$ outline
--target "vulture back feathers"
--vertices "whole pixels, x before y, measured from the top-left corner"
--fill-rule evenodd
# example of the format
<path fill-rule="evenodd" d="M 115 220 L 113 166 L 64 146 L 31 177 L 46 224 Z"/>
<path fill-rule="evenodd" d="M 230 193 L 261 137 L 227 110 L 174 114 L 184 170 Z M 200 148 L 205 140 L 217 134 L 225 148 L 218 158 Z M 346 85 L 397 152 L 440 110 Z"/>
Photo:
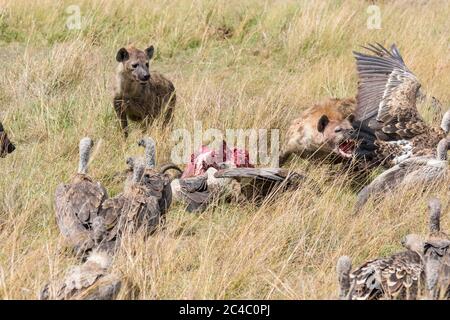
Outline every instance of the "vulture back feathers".
<path fill-rule="evenodd" d="M 393 44 L 390 51 L 379 44 L 369 44 L 366 48 L 371 54 L 354 52 L 359 80 L 357 98 L 357 106 L 355 112 L 356 122 L 366 124 L 373 130 L 377 139 L 376 143 L 377 149 L 369 151 L 376 162 L 391 166 L 413 156 L 434 154 L 435 146 L 450 130 L 450 114 L 446 113 L 440 127 L 432 127 L 425 123 L 417 109 L 416 102 L 421 85 L 418 79 L 407 67 L 397 47 Z"/>
<path fill-rule="evenodd" d="M 100 183 L 95 181 L 87 175 L 89 157 L 93 143 L 90 138 L 83 138 L 80 142 L 80 158 L 78 172 L 69 183 L 58 185 L 55 192 L 55 211 L 57 224 L 62 235 L 75 249 L 78 254 L 83 253 L 88 250 L 92 249 L 95 245 L 91 229 L 93 221 L 98 215 L 101 205 L 108 197 L 105 189 Z"/>
<path fill-rule="evenodd" d="M 397 253 L 389 257 L 372 260 L 365 263 L 350 274 L 350 279 L 351 285 L 349 294 L 349 298 L 353 300 L 374 300 L 386 298 L 393 299 L 416 299 L 420 291 L 421 284 L 423 281 L 423 265 L 420 253 L 423 243 L 421 237 L 414 235 L 407 235 L 402 243 L 408 250 Z"/>

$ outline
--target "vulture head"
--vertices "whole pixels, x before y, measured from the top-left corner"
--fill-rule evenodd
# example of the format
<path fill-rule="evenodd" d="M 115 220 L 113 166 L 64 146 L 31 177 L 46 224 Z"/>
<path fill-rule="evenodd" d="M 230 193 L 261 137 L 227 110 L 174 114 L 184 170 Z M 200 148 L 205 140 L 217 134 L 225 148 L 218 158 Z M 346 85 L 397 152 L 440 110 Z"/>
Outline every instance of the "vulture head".
<path fill-rule="evenodd" d="M 407 249 L 422 255 L 424 250 L 424 240 L 420 235 L 416 234 L 409 234 L 403 238 L 401 242 L 403 247 Z"/>
<path fill-rule="evenodd" d="M 436 198 L 431 198 L 429 201 L 428 205 L 429 213 L 429 229 L 431 233 L 440 231 L 440 225 L 441 209 L 441 205 L 440 201 Z"/>

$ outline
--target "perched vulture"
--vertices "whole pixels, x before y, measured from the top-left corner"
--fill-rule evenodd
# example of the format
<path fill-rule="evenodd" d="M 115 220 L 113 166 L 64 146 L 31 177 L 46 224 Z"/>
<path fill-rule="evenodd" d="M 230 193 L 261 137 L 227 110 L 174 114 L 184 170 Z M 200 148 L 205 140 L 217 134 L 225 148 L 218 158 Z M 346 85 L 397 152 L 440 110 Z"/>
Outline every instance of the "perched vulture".
<path fill-rule="evenodd" d="M 15 148 L 14 144 L 10 141 L 5 131 L 4 130 L 2 123 L 0 121 L 0 157 L 4 157 L 8 154 L 12 153 L 15 149 Z"/>
<path fill-rule="evenodd" d="M 434 156 L 435 147 L 440 140 L 446 136 L 450 129 L 450 112 L 448 111 L 444 116 L 440 127 L 432 127 L 425 123 L 418 111 L 416 105 L 416 100 L 419 95 L 420 83 L 416 76 L 406 66 L 395 44 L 391 45 L 391 52 L 379 44 L 374 45 L 370 44 L 366 48 L 371 54 L 354 52 L 359 79 L 355 120 L 363 126 L 372 130 L 377 138 L 375 142 L 376 148 L 372 152 L 376 160 L 389 168 L 413 156 Z"/>
<path fill-rule="evenodd" d="M 86 261 L 81 265 L 72 267 L 66 274 L 65 278 L 58 282 L 51 285 L 47 284 L 40 293 L 39 298 L 41 300 L 112 300 L 116 298 L 121 288 L 121 280 L 117 275 L 110 273 L 111 257 L 107 253 L 100 251 L 91 251 Z"/>
<path fill-rule="evenodd" d="M 431 183 L 435 183 L 443 179 L 446 175 L 448 165 L 447 158 L 447 152 L 450 145 L 449 141 L 445 137 L 439 141 L 437 148 L 436 156 L 417 156 L 409 158 L 385 171 L 377 177 L 368 185 L 363 188 L 359 193 L 357 198 L 357 202 L 355 206 L 355 212 L 359 212 L 368 200 L 370 196 L 375 195 L 380 196 L 384 193 L 406 186 L 417 185 L 421 185 L 425 186 Z"/>
<path fill-rule="evenodd" d="M 430 299 L 437 299 L 441 298 L 450 299 L 450 237 L 445 233 L 441 231 L 440 227 L 441 205 L 439 200 L 433 197 L 429 202 L 428 206 L 430 211 L 429 222 L 430 233 L 424 244 L 424 260 L 427 292 Z"/>
<path fill-rule="evenodd" d="M 155 169 L 155 145 L 153 139 L 146 138 L 139 141 L 137 145 L 145 147 L 145 155 L 143 158 L 139 157 L 131 157 L 127 159 L 128 170 L 123 192 L 113 198 L 106 200 L 102 207 L 101 214 L 104 220 L 105 232 L 104 242 L 107 250 L 111 248 L 116 249 L 119 245 L 121 236 L 125 233 L 133 233 L 142 228 L 146 228 L 146 234 L 152 234 L 160 224 L 164 221 L 165 215 L 172 202 L 172 193 L 169 176 Z"/>
<path fill-rule="evenodd" d="M 98 215 L 102 204 L 108 197 L 105 189 L 100 183 L 93 180 L 87 173 L 90 154 L 93 142 L 89 137 L 81 139 L 79 146 L 80 154 L 78 173 L 66 184 L 59 184 L 55 192 L 55 211 L 57 224 L 63 237 L 73 246 L 77 254 L 82 254 L 96 245 L 92 230 L 92 224 L 94 220 Z"/>
<path fill-rule="evenodd" d="M 409 250 L 397 253 L 387 258 L 381 258 L 369 261 L 365 263 L 350 274 L 350 289 L 347 297 L 352 300 L 400 299 L 416 299 L 419 293 L 420 287 L 424 276 L 421 255 L 423 251 L 423 240 L 419 235 L 409 234 L 402 242 L 403 246 Z"/>
<path fill-rule="evenodd" d="M 170 186 L 170 177 L 156 169 L 156 158 L 155 143 L 152 138 L 143 138 L 137 144 L 145 148 L 145 168 L 142 179 L 142 182 L 148 190 L 149 195 L 155 198 L 159 204 L 160 218 L 164 220 L 165 215 L 172 202 L 172 190 Z"/>
<path fill-rule="evenodd" d="M 161 215 L 160 206 L 156 197 L 152 195 L 146 186 L 143 181 L 144 167 L 144 163 L 134 163 L 132 184 L 122 193 L 112 198 L 106 200 L 101 207 L 100 215 L 104 220 L 103 242 L 101 246 L 105 243 L 106 249 L 114 250 L 118 247 L 121 237 L 126 233 L 133 233 L 141 228 L 145 228 L 147 234 L 152 233 L 159 224 Z"/>
<path fill-rule="evenodd" d="M 229 178 L 234 179 L 240 183 L 240 192 L 246 199 L 251 201 L 260 202 L 266 198 L 266 197 L 275 192 L 294 190 L 300 187 L 304 183 L 308 181 L 308 178 L 301 174 L 281 168 L 230 168 L 220 170 L 214 174 L 214 177 L 219 178 Z M 311 185 L 316 193 L 320 193 L 320 188 L 314 183 Z"/>
<path fill-rule="evenodd" d="M 128 167 L 125 171 L 126 179 L 125 177 L 124 187 L 124 191 L 128 190 L 132 185 L 133 183 L 133 175 L 135 163 L 139 162 L 143 163 L 143 159 L 135 157 L 129 157 L 126 159 L 126 163 Z"/>

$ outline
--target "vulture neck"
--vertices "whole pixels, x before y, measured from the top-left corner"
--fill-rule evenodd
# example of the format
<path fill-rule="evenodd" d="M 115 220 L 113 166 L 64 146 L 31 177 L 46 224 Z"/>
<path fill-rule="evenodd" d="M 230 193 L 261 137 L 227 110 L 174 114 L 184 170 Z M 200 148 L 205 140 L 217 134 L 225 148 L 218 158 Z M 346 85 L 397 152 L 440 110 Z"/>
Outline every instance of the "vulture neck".
<path fill-rule="evenodd" d="M 447 139 L 443 139 L 438 143 L 437 152 L 437 160 L 446 161 L 448 158 L 447 154 L 448 148 L 448 144 Z"/>
<path fill-rule="evenodd" d="M 133 182 L 137 184 L 138 183 L 141 181 L 143 174 L 144 170 L 144 166 L 142 165 L 135 165 L 133 169 Z"/>
<path fill-rule="evenodd" d="M 436 293 L 437 293 L 436 287 L 439 279 L 439 270 L 441 265 L 439 261 L 435 259 L 428 259 L 425 264 L 426 282 L 426 286 L 429 293 L 429 297 L 427 298 L 433 299 L 437 299 Z"/>
<path fill-rule="evenodd" d="M 145 153 L 146 167 L 149 168 L 154 168 L 155 166 L 155 144 L 153 140 L 154 139 L 147 138 L 145 141 Z"/>
<path fill-rule="evenodd" d="M 90 153 L 92 146 L 92 142 L 90 139 L 86 138 L 80 141 L 79 149 L 80 155 L 78 171 L 79 174 L 87 174 L 89 158 L 90 157 Z"/>
<path fill-rule="evenodd" d="M 449 133 L 450 129 L 450 110 L 448 110 L 444 115 L 441 122 L 441 129 L 444 130 L 445 133 Z"/>
<path fill-rule="evenodd" d="M 351 262 L 350 258 L 346 256 L 341 256 L 338 261 L 337 266 L 338 279 L 340 288 L 339 297 L 340 299 L 344 299 L 347 297 L 349 289 L 350 289 L 350 274 L 352 265 Z"/>
<path fill-rule="evenodd" d="M 431 233 L 439 232 L 440 230 L 440 217 L 441 213 L 439 209 L 435 209 L 431 212 L 430 217 L 429 228 Z"/>

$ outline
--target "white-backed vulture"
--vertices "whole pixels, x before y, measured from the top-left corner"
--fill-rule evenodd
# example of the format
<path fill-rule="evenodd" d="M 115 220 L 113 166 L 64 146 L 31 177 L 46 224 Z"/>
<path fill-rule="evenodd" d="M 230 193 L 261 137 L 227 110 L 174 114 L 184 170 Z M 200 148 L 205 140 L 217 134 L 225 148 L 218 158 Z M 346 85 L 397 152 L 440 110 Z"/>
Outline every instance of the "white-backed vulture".
<path fill-rule="evenodd" d="M 424 279 L 423 266 L 421 255 L 423 251 L 423 240 L 419 235 L 411 234 L 403 238 L 402 245 L 409 250 L 400 252 L 386 258 L 380 258 L 368 261 L 354 271 L 350 273 L 350 289 L 347 297 L 352 300 L 400 299 L 409 299 L 413 300 L 417 298 L 422 283 Z"/>
<path fill-rule="evenodd" d="M 87 173 L 90 154 L 93 142 L 89 137 L 81 139 L 79 146 L 80 153 L 78 173 L 67 183 L 58 185 L 55 192 L 55 211 L 57 224 L 62 235 L 70 244 L 75 250 L 77 254 L 81 254 L 91 249 L 95 246 L 95 241 L 92 234 L 92 222 L 98 216 L 101 205 L 108 197 L 105 188 L 98 182 L 93 180 Z"/>
<path fill-rule="evenodd" d="M 427 186 L 427 185 L 438 182 L 446 176 L 448 167 L 447 152 L 450 145 L 448 139 L 444 138 L 439 141 L 436 150 L 436 156 L 421 156 L 409 158 L 389 169 L 385 171 L 374 179 L 371 183 L 363 188 L 358 194 L 357 201 L 355 207 L 355 212 L 359 212 L 368 200 L 370 196 L 381 196 L 384 194 L 406 186 L 419 185 Z"/>
<path fill-rule="evenodd" d="M 142 182 L 146 187 L 148 189 L 149 195 L 155 197 L 158 202 L 160 211 L 160 218 L 163 219 L 172 202 L 172 190 L 170 186 L 170 177 L 156 169 L 156 156 L 155 143 L 152 138 L 147 137 L 138 141 L 138 145 L 145 148 L 145 170 L 142 178 Z"/>
<path fill-rule="evenodd" d="M 416 102 L 421 84 L 415 75 L 408 69 L 395 44 L 391 45 L 391 52 L 379 44 L 374 45 L 370 44 L 365 48 L 372 54 L 354 52 L 359 79 L 357 98 L 357 106 L 355 111 L 356 121 L 369 126 L 374 132 L 377 138 L 375 143 L 377 147 L 374 152 L 378 161 L 389 167 L 399 163 L 413 156 L 435 156 L 435 145 L 443 138 L 445 138 L 450 129 L 450 112 L 445 113 L 440 127 L 429 126 L 423 119 L 417 110 Z"/>

